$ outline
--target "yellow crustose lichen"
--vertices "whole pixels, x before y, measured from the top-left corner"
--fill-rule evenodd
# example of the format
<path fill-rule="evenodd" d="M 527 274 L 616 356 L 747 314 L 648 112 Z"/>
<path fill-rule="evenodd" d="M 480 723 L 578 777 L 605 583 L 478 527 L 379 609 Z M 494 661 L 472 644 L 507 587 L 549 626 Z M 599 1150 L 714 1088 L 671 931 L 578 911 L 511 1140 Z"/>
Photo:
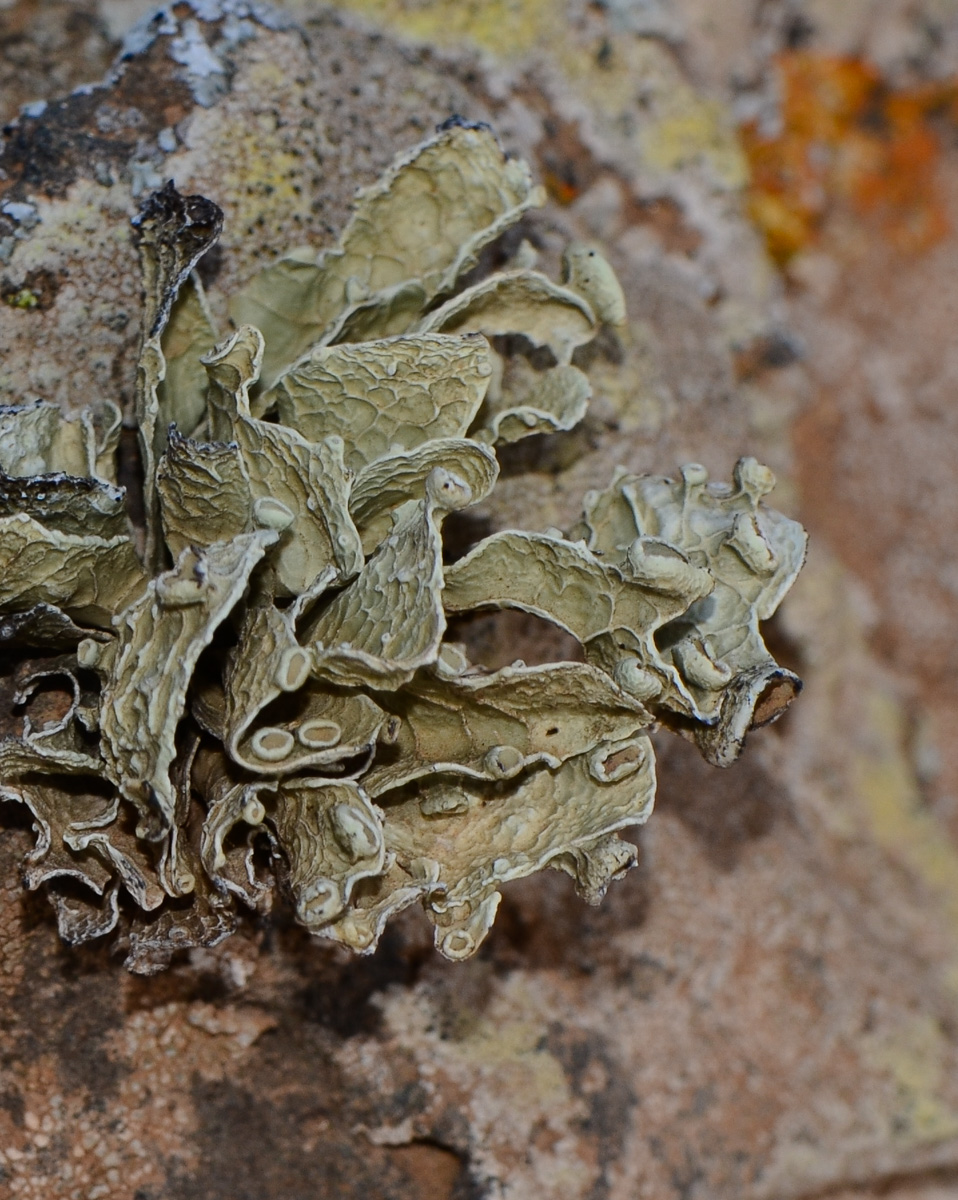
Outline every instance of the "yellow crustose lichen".
<path fill-rule="evenodd" d="M 625 474 L 586 498 L 582 521 L 568 533 L 497 532 L 444 566 L 443 519 L 488 497 L 499 474 L 495 446 L 534 434 L 571 429 L 584 415 L 591 390 L 574 351 L 626 315 L 611 267 L 591 248 L 569 247 L 562 285 L 533 269 L 527 247 L 501 272 L 474 273 L 480 251 L 542 200 L 525 164 L 505 157 L 490 129 L 452 120 L 361 194 L 340 242 L 317 257 L 292 256 L 261 272 L 231 304 L 236 331 L 219 341 L 192 270 L 220 232 L 216 205 L 168 187 L 150 198 L 137 221 L 147 300 L 137 393 L 144 519 L 134 530 L 115 472 L 121 413 L 108 402 L 68 415 L 42 400 L 0 409 L 0 634 L 12 674 L 16 732 L 0 744 L 1 793 L 30 807 L 38 840 L 25 865 L 26 886 L 48 888 L 64 938 L 75 943 L 121 928 L 132 970 L 160 970 L 176 948 L 213 944 L 232 930 L 239 905 L 266 909 L 278 880 L 306 929 L 364 952 L 373 949 L 389 916 L 417 900 L 426 908 L 441 953 L 459 959 L 475 951 L 493 922 L 502 883 L 552 865 L 567 871 L 592 903 L 635 859 L 616 831 L 647 819 L 655 796 L 650 726 L 671 722 L 719 766 L 736 758 L 748 729 L 780 714 L 799 684 L 769 656 L 759 632 L 800 570 L 805 540 L 801 527 L 762 505 L 772 474 L 749 458 L 739 461 L 733 485 L 715 485 L 693 464 L 676 479 Z M 578 638 L 584 661 L 483 670 L 446 636 L 448 616 L 501 607 L 534 613 Z"/>

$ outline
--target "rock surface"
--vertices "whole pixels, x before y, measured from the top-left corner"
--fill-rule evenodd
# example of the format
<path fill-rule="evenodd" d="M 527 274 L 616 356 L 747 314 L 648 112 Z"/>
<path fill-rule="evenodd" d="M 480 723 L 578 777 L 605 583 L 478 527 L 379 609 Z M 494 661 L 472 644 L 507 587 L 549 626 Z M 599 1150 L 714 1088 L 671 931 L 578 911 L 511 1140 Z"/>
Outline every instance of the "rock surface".
<path fill-rule="evenodd" d="M 808 53 L 867 56 L 894 88 L 955 75 L 958 26 L 934 4 L 768 4 L 657 4 L 355 0 L 340 11 L 302 2 L 285 12 L 232 0 L 184 2 L 133 36 L 106 84 L 64 95 L 101 72 L 134 5 L 17 2 L 1 10 L 3 108 L 9 119 L 0 166 L 0 384 L 5 400 L 36 395 L 68 406 L 103 392 L 129 405 L 141 299 L 129 220 L 141 195 L 168 179 L 213 198 L 226 212 L 225 236 L 204 280 L 219 316 L 232 287 L 288 244 L 325 245 L 343 222 L 353 191 L 451 112 L 493 121 L 508 148 L 529 157 L 553 201 L 524 225 L 550 267 L 568 237 L 599 239 L 625 287 L 631 321 L 619 344 L 610 338 L 591 367 L 597 395 L 583 429 L 512 451 L 482 527 L 562 525 L 620 461 L 641 472 L 696 459 L 724 478 L 740 453 L 754 454 L 780 474 L 774 502 L 808 524 L 814 545 L 804 575 L 769 633 L 778 657 L 804 675 L 806 691 L 782 723 L 754 737 L 739 765 L 719 773 L 674 738 L 661 738 L 659 809 L 640 837 L 642 865 L 592 911 L 558 875 L 512 886 L 483 953 L 463 966 L 438 960 L 420 919 L 401 919 L 372 959 L 350 959 L 305 937 L 282 912 L 153 979 L 132 979 L 102 951 L 63 948 L 44 903 L 20 891 L 17 865 L 32 838 L 13 809 L 0 832 L 0 1183 L 17 1197 L 123 1200 L 333 1196 L 558 1198 L 938 1200 L 958 1190 L 958 855 L 945 827 L 957 834 L 958 755 L 946 735 L 957 704 L 954 632 L 951 368 L 956 237 L 944 233 L 932 252 L 904 254 L 838 201 L 823 216 L 818 238 L 777 271 L 746 211 L 749 167 L 735 123 L 776 117 L 775 54 L 801 42 Z M 534 620 L 486 631 L 494 655 L 550 655 Z M 943 129 L 937 174 L 945 213 L 958 218 L 957 159 Z M 50 71 L 30 73 L 25 46 L 49 55 Z"/>

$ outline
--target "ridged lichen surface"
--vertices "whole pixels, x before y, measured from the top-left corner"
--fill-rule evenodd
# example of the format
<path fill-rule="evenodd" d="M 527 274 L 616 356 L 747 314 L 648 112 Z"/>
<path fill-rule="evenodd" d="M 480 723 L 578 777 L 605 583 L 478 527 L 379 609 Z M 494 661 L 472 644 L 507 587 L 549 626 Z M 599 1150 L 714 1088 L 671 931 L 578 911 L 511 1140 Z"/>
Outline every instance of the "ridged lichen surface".
<path fill-rule="evenodd" d="M 620 472 L 584 498 L 581 518 L 570 530 L 499 530 L 467 547 L 443 534 L 443 522 L 488 498 L 499 475 L 498 449 L 530 436 L 566 432 L 583 420 L 592 392 L 583 348 L 600 335 L 614 339 L 626 316 L 622 292 L 608 263 L 589 245 L 568 246 L 561 283 L 538 270 L 533 246 L 507 234 L 543 197 L 524 162 L 506 156 L 489 127 L 451 119 L 360 194 L 340 239 L 317 255 L 295 252 L 258 273 L 230 302 L 230 328 L 217 328 L 194 268 L 218 238 L 223 218 L 213 202 L 166 187 L 147 198 L 136 221 L 146 302 L 135 393 L 139 451 L 134 464 L 117 405 L 103 399 L 71 412 L 28 398 L 0 409 L 0 637 L 23 661 L 16 678 L 19 730 L 0 744 L 3 795 L 30 808 L 38 838 L 24 868 L 27 887 L 48 890 L 63 938 L 75 943 L 119 931 L 131 970 L 159 971 L 177 949 L 214 944 L 231 932 L 243 907 L 266 912 L 279 886 L 309 931 L 369 953 L 392 913 L 421 902 L 448 959 L 471 956 L 492 925 L 503 884 L 549 866 L 565 870 L 592 904 L 635 862 L 635 846 L 617 834 L 648 819 L 656 790 L 650 729 L 662 723 L 693 740 L 710 763 L 725 767 L 739 755 L 748 730 L 778 717 L 801 684 L 769 654 L 760 632 L 802 567 L 806 538 L 800 526 L 763 504 L 775 480 L 755 459 L 741 458 L 729 483 L 710 482 L 704 468 L 690 463 L 673 478 Z M 449 629 L 475 612 L 516 608 L 559 627 L 580 647 L 574 660 L 484 669 Z"/>

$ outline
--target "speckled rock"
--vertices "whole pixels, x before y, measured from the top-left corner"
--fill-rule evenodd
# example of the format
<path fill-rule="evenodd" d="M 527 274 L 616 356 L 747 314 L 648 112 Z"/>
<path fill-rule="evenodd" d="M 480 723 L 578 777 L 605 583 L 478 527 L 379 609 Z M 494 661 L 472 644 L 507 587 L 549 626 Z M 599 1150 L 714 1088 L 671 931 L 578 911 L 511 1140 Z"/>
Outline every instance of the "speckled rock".
<path fill-rule="evenodd" d="M 129 221 L 141 195 L 165 180 L 212 197 L 226 212 L 225 236 L 204 277 L 214 310 L 223 320 L 228 293 L 284 246 L 329 243 L 356 188 L 451 112 L 494 121 L 507 147 L 531 159 L 553 201 L 521 226 L 551 268 L 568 237 L 600 239 L 625 288 L 630 324 L 595 350 L 593 414 L 578 432 L 521 443 L 506 454 L 496 503 L 472 518 L 474 531 L 565 523 L 619 461 L 640 472 L 693 458 L 724 477 L 739 454 L 753 453 L 779 472 L 778 504 L 820 530 L 800 584 L 768 634 L 778 657 L 804 675 L 806 692 L 781 724 L 751 739 L 741 763 L 720 773 L 680 744 L 661 745 L 659 815 L 640 837 L 641 865 L 596 911 L 584 908 L 558 874 L 507 888 L 498 925 L 478 958 L 459 966 L 436 958 L 423 922 L 403 916 L 372 958 L 356 961 L 309 941 L 281 910 L 152 979 L 131 979 L 103 951 L 60 946 L 51 915 L 15 878 L 30 837 L 18 812 L 5 810 L 0 840 L 0 1189 L 39 1200 L 358 1196 L 587 1200 L 784 1200 L 799 1198 L 938 1200 L 958 1189 L 958 856 L 926 801 L 929 746 L 916 735 L 914 697 L 923 677 L 905 650 L 892 658 L 871 640 L 887 574 L 851 556 L 871 518 L 856 437 L 868 417 L 849 410 L 838 456 L 827 457 L 820 429 L 841 373 L 827 375 L 827 334 L 843 348 L 820 260 L 795 307 L 744 213 L 747 167 L 735 135 L 736 103 L 774 105 L 769 56 L 794 34 L 792 5 L 732 5 L 719 25 L 704 5 L 498 3 L 483 5 L 354 0 L 351 13 L 299 3 L 285 13 L 237 0 L 193 0 L 138 30 L 105 84 L 56 100 L 62 82 L 7 129 L 0 166 L 0 390 L 6 400 L 36 395 L 68 406 L 105 393 L 129 407 L 141 298 Z M 556 650 L 532 618 L 472 630 L 491 662 L 549 658 Z M 852 16 L 839 31 L 827 5 L 807 6 L 820 47 L 863 51 Z M 892 3 L 875 6 L 889 71 L 900 70 L 893 30 L 919 27 Z M 955 32 L 942 16 L 943 33 L 921 71 L 950 71 Z M 930 610 L 918 592 L 886 621 L 901 633 Z M 119 28 L 115 5 L 89 6 L 104 46 Z M 932 571 L 939 541 L 921 541 L 919 573 Z M 901 490 L 937 452 L 916 451 Z M 863 319 L 855 356 L 866 355 L 875 329 Z"/>

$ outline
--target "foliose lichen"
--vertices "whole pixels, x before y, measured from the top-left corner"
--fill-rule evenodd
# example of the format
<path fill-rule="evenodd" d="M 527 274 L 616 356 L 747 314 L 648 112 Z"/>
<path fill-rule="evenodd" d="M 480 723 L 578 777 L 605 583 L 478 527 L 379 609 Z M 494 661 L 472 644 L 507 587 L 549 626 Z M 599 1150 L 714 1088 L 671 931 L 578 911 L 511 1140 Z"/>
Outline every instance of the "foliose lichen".
<path fill-rule="evenodd" d="M 494 532 L 454 562 L 444 562 L 443 519 L 488 497 L 499 472 L 495 447 L 536 433 L 569 430 L 584 417 L 591 389 L 574 351 L 626 317 L 622 292 L 608 263 L 590 247 L 570 246 L 561 285 L 533 268 L 525 249 L 503 271 L 475 271 L 481 252 L 543 198 L 524 163 L 505 157 L 491 129 L 452 120 L 361 193 L 339 243 L 317 256 L 293 255 L 260 272 L 231 303 L 234 331 L 220 339 L 193 268 L 215 241 L 223 218 L 212 202 L 167 188 L 149 197 L 136 221 L 147 296 L 136 392 L 143 517 L 134 525 L 116 471 L 122 414 L 108 401 L 68 414 L 41 399 L 0 408 L 0 621 L 17 730 L 0 743 L 1 794 L 30 808 L 38 839 L 23 868 L 27 888 L 47 888 L 64 939 L 75 944 L 119 929 L 131 970 L 155 972 L 180 948 L 213 944 L 232 932 L 240 905 L 265 911 L 278 884 L 308 931 L 371 952 L 390 915 L 419 900 L 433 924 L 438 950 L 456 960 L 474 953 L 492 924 L 503 883 L 549 866 L 567 871 L 591 903 L 635 862 L 635 847 L 616 832 L 647 820 L 656 788 L 650 728 L 660 721 L 693 738 L 708 761 L 725 766 L 739 754 L 748 729 L 779 716 L 801 684 L 773 660 L 759 634 L 802 566 L 804 531 L 763 504 L 773 475 L 750 458 L 739 461 L 731 485 L 709 483 L 703 467 L 686 465 L 678 479 L 618 474 L 606 490 L 590 493 L 574 530 Z M 583 660 L 482 669 L 447 634 L 447 618 L 502 607 L 536 614 L 577 638 Z"/>

